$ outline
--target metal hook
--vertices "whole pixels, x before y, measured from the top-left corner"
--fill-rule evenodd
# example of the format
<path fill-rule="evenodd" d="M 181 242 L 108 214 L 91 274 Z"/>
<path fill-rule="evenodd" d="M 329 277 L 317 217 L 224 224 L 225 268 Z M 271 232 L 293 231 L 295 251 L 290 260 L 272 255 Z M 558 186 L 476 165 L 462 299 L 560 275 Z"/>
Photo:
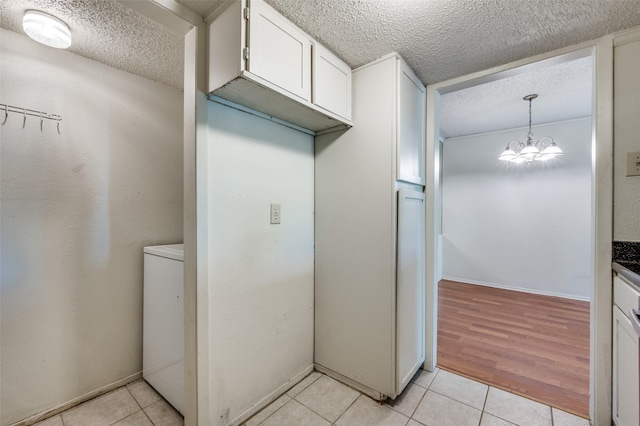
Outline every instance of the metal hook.
<path fill-rule="evenodd" d="M 26 122 L 26 110 L 27 109 L 23 108 L 23 123 L 22 128 L 25 128 Z"/>
<path fill-rule="evenodd" d="M 8 117 L 8 112 L 7 105 L 4 105 L 4 110 L 5 114 L 4 119 L 2 123 L 3 126 L 7 121 Z"/>
<path fill-rule="evenodd" d="M 41 111 L 40 116 L 41 120 L 40 121 L 40 127 L 42 133 L 43 130 L 43 114 Z"/>
<path fill-rule="evenodd" d="M 61 117 L 58 117 L 57 122 L 57 128 L 58 134 L 62 134 L 60 132 L 60 125 Z"/>

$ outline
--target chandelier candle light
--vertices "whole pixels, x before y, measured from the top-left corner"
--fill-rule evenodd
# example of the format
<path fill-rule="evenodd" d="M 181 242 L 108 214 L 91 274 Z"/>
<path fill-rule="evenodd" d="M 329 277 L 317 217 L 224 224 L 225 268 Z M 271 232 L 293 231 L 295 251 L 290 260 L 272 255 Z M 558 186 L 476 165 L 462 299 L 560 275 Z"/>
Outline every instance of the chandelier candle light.
<path fill-rule="evenodd" d="M 553 139 L 548 136 L 543 137 L 534 144 L 533 142 L 531 106 L 532 100 L 539 96 L 536 94 L 531 94 L 524 97 L 524 100 L 529 102 L 529 129 L 526 144 L 514 139 L 508 143 L 505 149 L 498 158 L 499 160 L 514 163 L 526 163 L 530 164 L 534 161 L 547 161 L 563 154 L 563 151 L 558 147 Z M 512 148 L 513 142 L 516 145 Z M 549 145 L 544 145 L 546 141 Z"/>

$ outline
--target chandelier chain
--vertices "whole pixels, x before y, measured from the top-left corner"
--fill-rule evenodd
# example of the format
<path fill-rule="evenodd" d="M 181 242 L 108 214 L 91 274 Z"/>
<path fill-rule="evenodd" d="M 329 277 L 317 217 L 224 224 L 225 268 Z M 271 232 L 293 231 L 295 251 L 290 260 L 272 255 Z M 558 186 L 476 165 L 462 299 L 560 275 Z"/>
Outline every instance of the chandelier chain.
<path fill-rule="evenodd" d="M 530 140 L 533 136 L 532 131 L 532 99 L 528 99 L 529 103 L 529 128 L 528 137 Z"/>

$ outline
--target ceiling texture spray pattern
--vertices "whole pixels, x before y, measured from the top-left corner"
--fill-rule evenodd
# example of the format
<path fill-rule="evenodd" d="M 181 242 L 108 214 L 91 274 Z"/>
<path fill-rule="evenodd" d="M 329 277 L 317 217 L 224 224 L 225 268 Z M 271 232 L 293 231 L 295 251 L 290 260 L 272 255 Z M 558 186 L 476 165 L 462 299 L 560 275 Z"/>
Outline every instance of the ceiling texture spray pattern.
<path fill-rule="evenodd" d="M 400 52 L 424 83 L 430 84 L 596 38 L 616 31 L 640 25 L 640 0 L 265 0 L 273 7 L 344 60 L 352 67 L 363 65 L 392 51 Z M 72 52 L 177 88 L 183 85 L 184 50 L 182 37 L 112 0 L 3 0 L 0 4 L 0 27 L 22 34 L 21 19 L 26 9 L 42 10 L 60 18 L 70 26 L 73 38 Z M 177 0 L 204 18 L 226 1 L 220 0 Z"/>
<path fill-rule="evenodd" d="M 365 0 L 265 0 L 273 7 L 326 46 L 353 67 L 363 65 L 394 50 L 403 56 L 425 84 L 431 84 L 599 37 L 613 32 L 640 24 L 640 0 Z M 191 0 L 180 1 L 188 6 Z"/>
<path fill-rule="evenodd" d="M 532 102 L 533 125 L 587 117 L 591 115 L 593 90 L 592 69 L 592 57 L 583 58 L 539 69 L 442 95 L 440 113 L 440 131 L 443 138 L 447 138 L 514 128 L 528 126 L 528 103 L 523 100 L 524 96 L 534 93 L 540 95 Z"/>
<path fill-rule="evenodd" d="M 3 0 L 0 4 L 0 27 L 22 34 L 22 18 L 26 10 L 33 9 L 51 14 L 62 20 L 71 28 L 72 44 L 68 51 L 106 64 L 137 75 L 178 88 L 183 87 L 184 47 L 183 37 L 179 36 L 163 26 L 112 0 Z"/>

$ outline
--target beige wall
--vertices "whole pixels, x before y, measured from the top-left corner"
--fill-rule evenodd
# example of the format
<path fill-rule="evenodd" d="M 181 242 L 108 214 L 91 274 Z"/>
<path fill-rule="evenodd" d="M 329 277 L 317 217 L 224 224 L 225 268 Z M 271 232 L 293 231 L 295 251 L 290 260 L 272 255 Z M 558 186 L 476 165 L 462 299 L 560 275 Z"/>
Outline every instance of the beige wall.
<path fill-rule="evenodd" d="M 592 290 L 592 238 L 591 118 L 584 118 L 533 126 L 533 132 L 536 138 L 551 134 L 566 155 L 548 162 L 514 165 L 496 161 L 496 152 L 501 152 L 506 141 L 521 139 L 527 132 L 526 127 L 446 139 L 443 145 L 443 278 L 451 280 L 589 301 Z"/>
<path fill-rule="evenodd" d="M 38 118 L 29 117 L 23 130 L 21 115 L 11 114 L 0 130 L 1 216 L 1 425 L 6 425 L 55 406 L 141 371 L 142 339 L 142 246 L 182 241 L 182 92 L 67 52 L 40 45 L 23 36 L 1 29 L 0 102 L 62 115 L 60 136 L 52 122 L 45 121 L 43 132 Z"/>
<path fill-rule="evenodd" d="M 613 239 L 619 241 L 631 241 L 640 242 L 640 176 L 626 177 L 626 156 L 628 152 L 640 152 L 640 41 L 636 41 L 616 47 L 614 51 L 614 215 L 614 222 Z"/>
<path fill-rule="evenodd" d="M 207 167 L 209 171 L 208 190 L 209 261 L 207 266 L 209 275 L 210 397 L 211 411 L 209 425 L 224 425 L 244 415 L 256 404 L 304 371 L 309 372 L 313 364 L 314 254 L 314 168 L 313 137 L 281 125 L 210 101 Z M 270 225 L 270 203 L 281 203 L 281 225 Z"/>

